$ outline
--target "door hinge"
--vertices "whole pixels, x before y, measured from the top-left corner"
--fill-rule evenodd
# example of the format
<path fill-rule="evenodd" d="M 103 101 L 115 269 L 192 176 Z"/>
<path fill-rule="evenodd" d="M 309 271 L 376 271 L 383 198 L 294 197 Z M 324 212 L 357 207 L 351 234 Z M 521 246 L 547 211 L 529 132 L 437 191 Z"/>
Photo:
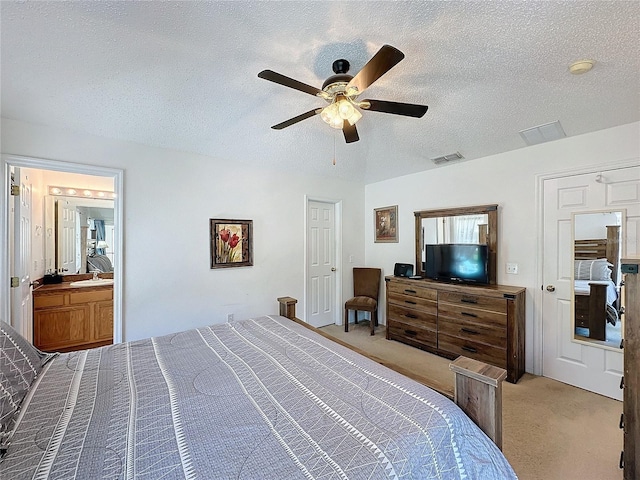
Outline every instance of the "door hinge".
<path fill-rule="evenodd" d="M 20 194 L 20 186 L 18 185 L 11 185 L 11 187 L 10 192 L 12 196 L 19 196 Z"/>
<path fill-rule="evenodd" d="M 19 287 L 20 283 L 20 278 L 18 277 L 11 277 L 11 288 Z"/>

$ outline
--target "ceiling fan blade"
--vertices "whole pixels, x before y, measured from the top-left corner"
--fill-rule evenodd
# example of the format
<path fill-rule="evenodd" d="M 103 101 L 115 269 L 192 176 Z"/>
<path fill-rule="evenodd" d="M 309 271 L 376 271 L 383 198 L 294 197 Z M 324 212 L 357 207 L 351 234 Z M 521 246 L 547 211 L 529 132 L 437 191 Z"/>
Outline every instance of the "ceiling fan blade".
<path fill-rule="evenodd" d="M 422 105 L 403 103 L 368 99 L 362 102 L 361 108 L 368 110 L 413 117 L 420 118 L 425 114 L 428 109 L 428 106 Z M 368 102 L 369 106 L 366 105 Z"/>
<path fill-rule="evenodd" d="M 347 120 L 344 120 L 343 127 L 343 132 L 346 143 L 351 143 L 359 141 L 359 136 L 355 124 L 351 125 Z"/>
<path fill-rule="evenodd" d="M 380 49 L 347 85 L 346 89 L 356 87 L 359 93 L 361 93 L 383 75 L 404 58 L 404 54 L 399 50 L 389 45 L 383 45 Z"/>
<path fill-rule="evenodd" d="M 278 73 L 271 70 L 262 70 L 258 75 L 258 77 L 281 85 L 307 93 L 314 96 L 321 92 L 321 90 L 317 88 L 298 81 L 291 78 Z"/>
<path fill-rule="evenodd" d="M 319 108 L 304 113 L 288 120 L 278 124 L 271 127 L 273 129 L 280 130 L 290 126 L 301 121 L 316 115 L 320 113 L 323 110 Z"/>

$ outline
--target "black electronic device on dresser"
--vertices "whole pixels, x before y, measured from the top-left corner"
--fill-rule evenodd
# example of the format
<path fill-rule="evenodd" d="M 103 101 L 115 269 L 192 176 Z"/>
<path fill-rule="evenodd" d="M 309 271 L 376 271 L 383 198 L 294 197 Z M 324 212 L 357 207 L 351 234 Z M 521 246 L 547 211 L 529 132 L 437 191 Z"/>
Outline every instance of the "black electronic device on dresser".
<path fill-rule="evenodd" d="M 413 276 L 413 266 L 412 264 L 402 263 L 396 263 L 394 267 L 394 276 L 399 277 L 409 277 Z"/>

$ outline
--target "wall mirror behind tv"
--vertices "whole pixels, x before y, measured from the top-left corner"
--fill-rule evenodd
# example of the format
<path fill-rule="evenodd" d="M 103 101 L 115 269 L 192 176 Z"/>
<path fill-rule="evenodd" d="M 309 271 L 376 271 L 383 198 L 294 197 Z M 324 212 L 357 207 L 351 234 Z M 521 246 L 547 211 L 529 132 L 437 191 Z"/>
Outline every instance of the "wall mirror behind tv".
<path fill-rule="evenodd" d="M 476 274 L 472 273 L 460 280 L 470 283 L 481 283 L 496 284 L 497 260 L 498 204 L 445 209 L 414 211 L 415 221 L 415 252 L 416 274 L 423 277 L 433 275 L 433 262 L 426 268 L 427 256 L 441 255 L 445 258 L 453 256 L 473 256 L 479 263 L 486 262 L 486 269 L 482 268 L 480 273 Z"/>

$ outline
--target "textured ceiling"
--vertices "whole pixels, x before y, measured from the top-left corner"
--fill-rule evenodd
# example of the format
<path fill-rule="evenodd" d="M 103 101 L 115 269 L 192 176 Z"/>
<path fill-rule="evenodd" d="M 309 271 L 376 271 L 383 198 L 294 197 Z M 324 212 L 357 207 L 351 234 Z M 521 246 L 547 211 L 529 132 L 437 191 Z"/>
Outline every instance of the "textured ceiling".
<path fill-rule="evenodd" d="M 559 119 L 568 137 L 640 120 L 640 2 L 590 2 L 421 2 L 25 2 L 1 1 L 1 80 L 3 117 L 74 130 L 272 168 L 356 179 L 367 183 L 437 167 L 429 159 L 458 151 L 468 160 L 525 147 L 517 131 Z M 340 134 L 315 117 L 276 132 L 270 126 L 324 104 L 321 99 L 257 78 L 257 73 L 267 68 L 319 88 L 331 73 L 331 63 L 338 58 L 347 58 L 354 75 L 384 43 L 404 51 L 406 58 L 368 89 L 366 98 L 425 104 L 430 108 L 422 120 L 368 111 L 357 125 L 361 141 L 347 145 Z M 596 60 L 595 68 L 584 76 L 569 75 L 567 65 L 583 57 Z M 334 138 L 337 163 L 333 166 Z"/>

